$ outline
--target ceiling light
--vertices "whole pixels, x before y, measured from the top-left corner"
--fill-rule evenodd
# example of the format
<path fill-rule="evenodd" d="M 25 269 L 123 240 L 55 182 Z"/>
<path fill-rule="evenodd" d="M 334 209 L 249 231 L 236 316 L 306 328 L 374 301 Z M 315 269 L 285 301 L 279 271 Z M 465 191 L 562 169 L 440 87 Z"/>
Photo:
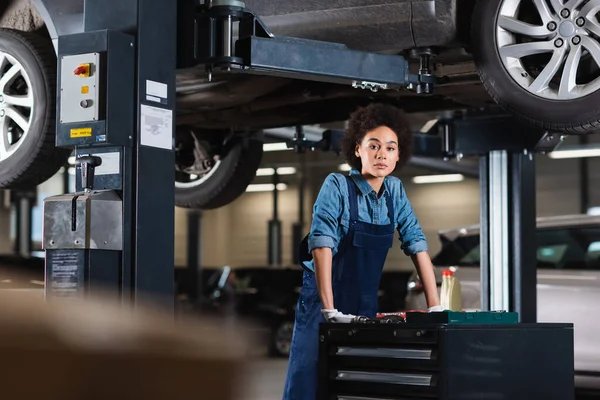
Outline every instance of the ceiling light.
<path fill-rule="evenodd" d="M 259 168 L 256 172 L 256 176 L 269 176 L 274 174 L 274 168 Z"/>
<path fill-rule="evenodd" d="M 279 167 L 281 168 L 277 168 L 277 173 L 280 175 L 292 175 L 296 173 L 296 168 L 292 167 Z"/>
<path fill-rule="evenodd" d="M 270 176 L 274 175 L 276 169 L 272 168 L 259 168 L 256 173 L 256 176 Z M 281 168 L 277 168 L 277 171 L 278 175 L 291 175 L 296 173 L 296 168 L 292 167 L 279 167 Z"/>
<path fill-rule="evenodd" d="M 246 192 L 266 192 L 273 191 L 275 187 L 273 184 L 251 184 L 246 188 Z M 277 191 L 282 191 L 287 189 L 287 185 L 285 183 L 281 183 L 277 184 Z"/>
<path fill-rule="evenodd" d="M 577 158 L 596 157 L 600 157 L 600 148 L 596 147 L 594 148 L 588 147 L 586 148 L 578 148 L 558 150 L 549 153 L 548 157 L 552 159 L 564 159 Z"/>
<path fill-rule="evenodd" d="M 288 148 L 287 143 L 283 142 L 279 142 L 277 143 L 264 143 L 263 146 L 263 150 L 264 152 L 283 151 L 292 150 L 292 148 Z"/>
<path fill-rule="evenodd" d="M 339 170 L 342 171 L 346 172 L 351 170 L 352 167 L 348 164 L 346 163 L 344 164 L 343 164 L 339 166 Z"/>
<path fill-rule="evenodd" d="M 416 176 L 412 178 L 413 183 L 418 184 L 444 183 L 455 182 L 459 182 L 464 180 L 464 176 L 461 174 L 445 174 L 441 175 L 434 175 Z"/>

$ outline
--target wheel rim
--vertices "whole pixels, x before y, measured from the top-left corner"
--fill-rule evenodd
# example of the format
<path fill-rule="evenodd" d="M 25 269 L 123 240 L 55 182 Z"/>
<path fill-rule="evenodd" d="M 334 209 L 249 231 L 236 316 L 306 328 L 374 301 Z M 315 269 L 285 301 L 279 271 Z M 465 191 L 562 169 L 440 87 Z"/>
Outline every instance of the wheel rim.
<path fill-rule="evenodd" d="M 578 99 L 596 92 L 600 87 L 600 24 L 597 15 L 600 10 L 600 0 L 503 0 L 498 17 L 496 31 L 496 42 L 498 53 L 506 70 L 519 85 L 530 93 L 542 98 L 559 101 Z"/>
<path fill-rule="evenodd" d="M 190 181 L 181 181 L 176 179 L 175 183 L 175 187 L 182 189 L 187 189 L 199 186 L 203 184 L 213 175 L 220 165 L 222 161 L 217 160 L 212 168 L 208 172 L 201 176 L 190 174 L 186 174 L 190 177 Z"/>
<path fill-rule="evenodd" d="M 277 330 L 275 338 L 275 346 L 278 352 L 284 355 L 289 354 L 290 351 L 294 325 L 292 322 L 285 322 L 281 324 Z"/>
<path fill-rule="evenodd" d="M 5 161 L 13 155 L 25 141 L 28 134 L 34 110 L 33 92 L 29 76 L 21 63 L 15 58 L 9 54 L 0 50 L 0 162 Z"/>

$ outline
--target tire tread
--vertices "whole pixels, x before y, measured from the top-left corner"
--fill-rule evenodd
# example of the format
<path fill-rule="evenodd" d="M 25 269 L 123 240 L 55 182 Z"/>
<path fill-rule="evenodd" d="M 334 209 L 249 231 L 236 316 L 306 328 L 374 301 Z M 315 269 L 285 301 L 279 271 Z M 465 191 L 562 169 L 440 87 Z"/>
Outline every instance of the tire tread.
<path fill-rule="evenodd" d="M 47 180 L 66 164 L 66 160 L 71 151 L 55 147 L 56 95 L 57 67 L 56 54 L 51 41 L 47 38 L 31 32 L 27 32 L 4 28 L 0 28 L 0 35 L 9 35 L 21 42 L 34 55 L 43 75 L 47 78 L 46 87 L 48 104 L 53 112 L 47 112 L 42 131 L 39 136 L 39 142 L 25 162 L 21 166 L 10 173 L 8 178 L 0 180 L 0 188 L 12 189 L 17 188 L 26 188 L 36 186 Z"/>

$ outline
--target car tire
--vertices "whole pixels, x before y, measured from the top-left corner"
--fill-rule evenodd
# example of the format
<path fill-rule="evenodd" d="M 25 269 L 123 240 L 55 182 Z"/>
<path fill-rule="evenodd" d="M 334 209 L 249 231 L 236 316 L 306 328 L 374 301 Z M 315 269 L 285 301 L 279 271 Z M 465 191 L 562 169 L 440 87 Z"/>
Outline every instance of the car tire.
<path fill-rule="evenodd" d="M 200 209 L 216 209 L 231 203 L 243 194 L 256 175 L 257 170 L 261 163 L 263 151 L 263 141 L 253 136 L 234 137 L 227 146 L 229 150 L 207 174 L 205 178 L 196 182 L 175 182 L 175 203 L 177 207 Z"/>
<path fill-rule="evenodd" d="M 57 61 L 51 39 L 32 33 L 8 29 L 0 29 L 0 54 L 5 61 L 0 76 L 13 75 L 11 71 L 17 71 L 16 78 L 4 87 L 0 87 L 0 92 L 2 96 L 0 124 L 0 146 L 9 148 L 10 155 L 0 160 L 0 188 L 11 189 L 36 186 L 56 174 L 65 163 L 71 151 L 55 147 L 56 79 Z M 11 131 L 16 129 L 17 124 L 8 114 L 16 117 L 21 116 L 21 126 L 27 122 L 27 129 L 21 128 L 23 132 L 18 140 L 12 139 L 12 145 L 7 146 L 8 134 L 6 127 L 10 126 Z M 6 99 L 8 94 L 31 94 L 31 101 L 17 105 L 9 103 Z"/>
<path fill-rule="evenodd" d="M 590 25 L 572 26 L 581 15 L 575 8 L 567 19 L 554 11 L 548 2 L 538 1 L 530 2 L 535 8 L 537 3 L 541 9 L 533 8 L 537 16 L 526 8 L 525 1 L 517 7 L 505 0 L 477 1 L 472 20 L 472 53 L 483 85 L 494 100 L 508 112 L 529 125 L 554 132 L 568 134 L 584 134 L 600 132 L 600 45 L 593 35 L 584 34 Z M 559 69 L 554 75 L 550 72 L 556 64 L 574 66 L 564 68 L 567 73 L 581 71 L 579 64 L 569 64 L 569 54 L 573 54 L 573 59 L 577 58 L 578 51 L 587 47 L 594 49 L 596 67 L 596 77 L 589 86 L 572 89 L 575 82 L 559 78 L 564 72 Z M 534 45 L 538 51 L 544 46 L 544 52 L 552 55 L 523 56 L 528 52 L 533 52 Z M 525 21 L 537 26 L 537 31 L 526 30 L 524 26 L 514 20 Z M 555 81 L 547 85 L 542 78 L 548 75 L 554 76 Z M 535 65 L 542 57 L 550 59 L 546 64 Z M 535 44 L 523 43 L 522 37 L 529 37 Z M 556 39 L 564 38 L 562 47 L 556 47 Z M 575 45 L 575 36 L 579 37 L 580 45 Z M 549 25 L 549 21 L 554 21 L 557 26 Z M 503 59 L 512 62 L 506 65 Z M 585 63 L 591 61 L 581 58 Z M 516 44 L 522 47 L 510 47 Z"/>
<path fill-rule="evenodd" d="M 282 320 L 275 324 L 271 332 L 269 343 L 269 355 L 272 357 L 289 357 L 294 327 L 294 320 Z"/>

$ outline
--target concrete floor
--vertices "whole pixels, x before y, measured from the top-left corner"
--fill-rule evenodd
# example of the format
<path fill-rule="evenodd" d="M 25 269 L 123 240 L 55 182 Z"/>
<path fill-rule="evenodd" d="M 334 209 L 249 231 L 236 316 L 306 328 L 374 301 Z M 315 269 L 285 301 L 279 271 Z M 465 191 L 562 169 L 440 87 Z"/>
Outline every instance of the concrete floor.
<path fill-rule="evenodd" d="M 288 363 L 287 359 L 272 359 L 257 357 L 251 361 L 250 375 L 244 386 L 244 395 L 239 397 L 239 400 L 281 400 L 284 386 Z"/>

